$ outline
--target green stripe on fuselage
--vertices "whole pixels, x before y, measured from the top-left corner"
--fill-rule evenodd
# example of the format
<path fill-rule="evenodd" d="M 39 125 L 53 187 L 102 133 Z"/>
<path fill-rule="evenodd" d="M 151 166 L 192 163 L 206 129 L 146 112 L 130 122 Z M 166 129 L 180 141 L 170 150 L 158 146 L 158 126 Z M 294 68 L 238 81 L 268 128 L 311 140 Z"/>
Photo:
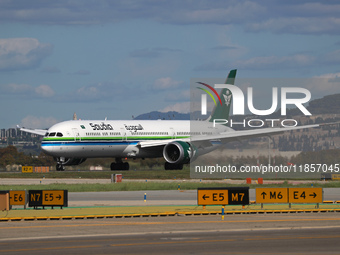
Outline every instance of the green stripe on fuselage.
<path fill-rule="evenodd" d="M 52 138 L 43 138 L 43 141 L 59 141 L 57 142 L 70 141 L 78 140 L 85 141 L 106 141 L 133 140 L 163 140 L 174 139 L 172 136 L 128 136 L 126 137 L 72 137 L 64 138 L 66 137 L 61 138 L 57 137 Z M 190 136 L 177 136 L 175 139 L 181 139 L 190 138 Z"/>

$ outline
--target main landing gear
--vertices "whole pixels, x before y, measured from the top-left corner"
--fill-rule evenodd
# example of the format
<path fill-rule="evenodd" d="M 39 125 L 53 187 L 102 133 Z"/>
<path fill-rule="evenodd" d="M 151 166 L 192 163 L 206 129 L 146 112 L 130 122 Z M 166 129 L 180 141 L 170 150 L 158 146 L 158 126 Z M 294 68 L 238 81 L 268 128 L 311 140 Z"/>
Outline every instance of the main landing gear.
<path fill-rule="evenodd" d="M 61 164 L 57 164 L 56 167 L 56 171 L 65 171 L 65 166 Z"/>
<path fill-rule="evenodd" d="M 183 164 L 175 164 L 167 162 L 165 162 L 164 169 L 167 170 L 182 170 L 183 168 Z"/>
<path fill-rule="evenodd" d="M 127 162 L 122 162 L 122 159 L 120 158 L 116 158 L 116 162 L 111 163 L 110 167 L 112 171 L 117 170 L 129 170 L 129 163 Z"/>

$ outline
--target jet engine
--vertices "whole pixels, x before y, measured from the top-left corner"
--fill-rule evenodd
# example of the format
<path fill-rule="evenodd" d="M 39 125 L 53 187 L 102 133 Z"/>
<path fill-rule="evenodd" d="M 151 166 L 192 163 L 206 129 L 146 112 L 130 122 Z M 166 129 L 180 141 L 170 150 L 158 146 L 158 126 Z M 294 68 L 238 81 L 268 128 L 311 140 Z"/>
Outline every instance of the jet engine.
<path fill-rule="evenodd" d="M 59 171 L 64 171 L 66 165 L 70 166 L 71 165 L 78 165 L 82 163 L 87 159 L 85 158 L 65 158 L 59 157 L 61 158 L 53 158 L 57 161 L 56 170 Z"/>
<path fill-rule="evenodd" d="M 87 159 L 85 158 L 65 158 L 65 162 L 64 160 L 63 165 L 78 165 L 82 163 Z"/>
<path fill-rule="evenodd" d="M 181 141 L 175 141 L 166 145 L 163 150 L 163 156 L 168 163 L 173 164 L 186 164 L 190 162 L 194 156 L 196 152 L 196 150 L 190 143 Z"/>

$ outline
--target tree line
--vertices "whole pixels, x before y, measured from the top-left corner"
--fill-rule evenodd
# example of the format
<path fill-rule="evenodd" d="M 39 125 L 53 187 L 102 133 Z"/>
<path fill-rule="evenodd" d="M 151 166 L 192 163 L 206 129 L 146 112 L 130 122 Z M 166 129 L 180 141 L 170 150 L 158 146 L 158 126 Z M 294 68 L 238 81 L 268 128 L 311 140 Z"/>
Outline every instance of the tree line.
<path fill-rule="evenodd" d="M 55 164 L 53 157 L 47 155 L 43 153 L 41 153 L 37 156 L 28 155 L 22 152 L 19 152 L 15 146 L 9 145 L 8 147 L 0 149 L 0 167 L 3 168 L 7 166 L 8 165 L 19 165 L 40 166 L 50 166 Z"/>

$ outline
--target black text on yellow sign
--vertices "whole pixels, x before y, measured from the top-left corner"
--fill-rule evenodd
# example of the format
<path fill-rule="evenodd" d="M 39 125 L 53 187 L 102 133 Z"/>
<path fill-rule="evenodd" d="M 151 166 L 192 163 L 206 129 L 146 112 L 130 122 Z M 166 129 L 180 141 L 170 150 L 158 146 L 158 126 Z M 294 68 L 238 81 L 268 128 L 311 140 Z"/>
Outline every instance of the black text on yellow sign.
<path fill-rule="evenodd" d="M 26 205 L 26 191 L 12 191 L 12 189 L 9 193 L 10 201 L 10 205 Z"/>
<path fill-rule="evenodd" d="M 50 191 L 43 191 L 42 196 L 43 201 L 43 205 L 53 205 L 62 206 L 64 203 L 64 190 L 52 190 Z"/>
<path fill-rule="evenodd" d="M 332 175 L 332 180 L 340 180 L 340 174 L 332 174 L 331 177 Z"/>
<path fill-rule="evenodd" d="M 323 203 L 323 193 L 322 188 L 256 188 L 256 203 Z"/>
<path fill-rule="evenodd" d="M 227 205 L 228 203 L 228 190 L 224 189 L 220 190 L 214 189 L 209 190 L 205 189 L 198 189 L 198 205 Z"/>
<path fill-rule="evenodd" d="M 256 203 L 288 203 L 288 188 L 256 188 Z"/>
<path fill-rule="evenodd" d="M 44 206 L 59 206 L 64 207 L 62 206 L 67 206 L 67 190 L 30 190 L 29 193 L 29 206 L 31 207 Z"/>
<path fill-rule="evenodd" d="M 323 189 L 321 188 L 289 188 L 289 203 L 322 203 L 323 201 Z"/>
<path fill-rule="evenodd" d="M 241 187 L 237 188 L 198 188 L 197 192 L 198 205 L 244 205 L 249 204 L 249 188 L 247 187 Z"/>
<path fill-rule="evenodd" d="M 22 173 L 33 173 L 33 166 L 22 166 Z"/>

